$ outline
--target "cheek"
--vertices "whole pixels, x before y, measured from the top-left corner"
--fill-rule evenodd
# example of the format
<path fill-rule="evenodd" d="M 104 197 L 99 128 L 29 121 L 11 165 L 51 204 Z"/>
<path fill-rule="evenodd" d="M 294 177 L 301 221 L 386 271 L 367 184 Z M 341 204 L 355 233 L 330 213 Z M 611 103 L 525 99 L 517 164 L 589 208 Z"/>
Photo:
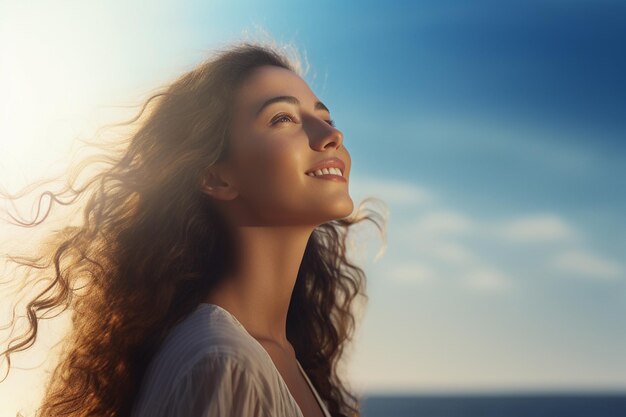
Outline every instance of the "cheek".
<path fill-rule="evenodd" d="M 242 159 L 240 166 L 246 178 L 246 188 L 265 186 L 272 184 L 294 184 L 294 181 L 302 181 L 301 177 L 307 169 L 307 162 L 304 157 L 304 152 L 293 142 L 278 140 L 271 141 L 266 139 L 262 142 L 260 137 L 258 141 L 247 148 Z"/>

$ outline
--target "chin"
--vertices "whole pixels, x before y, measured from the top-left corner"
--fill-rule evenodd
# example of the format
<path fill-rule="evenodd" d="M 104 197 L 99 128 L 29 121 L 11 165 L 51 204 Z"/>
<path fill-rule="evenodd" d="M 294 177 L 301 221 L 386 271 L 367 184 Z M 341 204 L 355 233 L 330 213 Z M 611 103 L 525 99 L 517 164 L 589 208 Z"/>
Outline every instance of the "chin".
<path fill-rule="evenodd" d="M 345 204 L 338 204 L 336 208 L 336 210 L 334 210 L 335 214 L 333 219 L 331 220 L 341 219 L 347 217 L 351 215 L 354 209 L 354 204 L 350 198 L 349 201 L 345 202 Z"/>

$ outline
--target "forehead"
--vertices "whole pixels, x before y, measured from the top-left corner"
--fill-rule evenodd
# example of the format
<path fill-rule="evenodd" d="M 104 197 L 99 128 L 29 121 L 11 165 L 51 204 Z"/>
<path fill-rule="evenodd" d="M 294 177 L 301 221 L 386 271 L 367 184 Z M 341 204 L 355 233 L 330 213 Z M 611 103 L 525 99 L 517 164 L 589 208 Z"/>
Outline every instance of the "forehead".
<path fill-rule="evenodd" d="M 304 80 L 293 71 L 280 67 L 265 65 L 253 70 L 250 74 L 239 87 L 235 96 L 236 107 L 240 110 L 244 110 L 248 113 L 252 114 L 268 99 L 277 96 L 289 95 L 297 97 L 305 105 L 314 103 L 317 99 L 315 95 Z"/>

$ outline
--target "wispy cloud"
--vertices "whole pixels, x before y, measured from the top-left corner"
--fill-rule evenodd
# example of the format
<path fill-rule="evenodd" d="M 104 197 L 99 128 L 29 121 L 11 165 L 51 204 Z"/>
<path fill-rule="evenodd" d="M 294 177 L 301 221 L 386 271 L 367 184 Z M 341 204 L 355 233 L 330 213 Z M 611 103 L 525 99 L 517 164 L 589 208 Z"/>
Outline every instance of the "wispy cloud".
<path fill-rule="evenodd" d="M 426 188 L 408 182 L 400 181 L 388 181 L 356 174 L 349 187 L 351 196 L 358 200 L 368 196 L 373 196 L 382 199 L 390 205 L 394 205 L 403 207 L 428 205 L 434 203 L 436 199 L 434 193 Z"/>
<path fill-rule="evenodd" d="M 513 219 L 508 221 L 501 225 L 496 226 L 495 231 L 498 236 L 506 240 L 514 242 L 527 242 L 534 243 L 552 241 L 559 241 L 570 240 L 576 237 L 574 230 L 560 217 L 554 214 L 543 214 Z"/>
<path fill-rule="evenodd" d="M 489 255 L 477 251 L 464 241 L 484 237 L 484 228 L 478 221 L 459 211 L 442 207 L 435 207 L 422 214 L 419 214 L 401 226 L 397 236 L 405 248 L 410 248 L 410 256 L 418 256 L 424 261 L 403 263 L 406 267 L 394 269 L 395 281 L 401 283 L 419 282 L 424 283 L 435 279 L 441 280 L 449 276 L 458 285 L 475 293 L 492 294 L 500 293 L 512 287 L 512 280 L 510 276 L 496 267 Z M 416 278 L 410 279 L 410 274 Z M 434 270 L 439 271 L 435 276 Z"/>
<path fill-rule="evenodd" d="M 461 210 L 449 207 L 427 187 L 400 181 L 377 179 L 357 183 L 353 196 L 373 195 L 382 199 L 389 205 L 390 212 L 394 214 L 389 231 L 389 244 L 401 248 L 400 254 L 390 250 L 389 256 L 395 256 L 386 272 L 390 280 L 401 285 L 423 284 L 441 281 L 448 276 L 461 286 L 475 292 L 494 294 L 513 288 L 515 283 L 516 269 L 508 269 L 505 260 L 494 258 L 494 253 L 486 248 L 495 246 L 509 246 L 513 254 L 519 244 L 550 244 L 550 250 L 560 252 L 555 256 L 545 253 L 549 260 L 546 268 L 553 268 L 561 273 L 594 278 L 614 278 L 624 275 L 625 268 L 620 263 L 589 253 L 582 249 L 566 249 L 582 245 L 585 237 L 559 213 L 538 213 L 514 216 L 504 220 L 494 220 L 477 218 Z"/>
<path fill-rule="evenodd" d="M 405 284 L 424 284 L 429 283 L 435 280 L 436 274 L 433 268 L 425 263 L 413 261 L 407 262 L 400 262 L 393 265 L 387 270 L 389 279 L 398 283 Z"/>
<path fill-rule="evenodd" d="M 417 234 L 438 235 L 436 236 L 463 234 L 469 232 L 473 229 L 474 222 L 465 215 L 461 213 L 445 209 L 439 209 L 428 212 L 422 215 L 410 226 L 411 230 Z"/>
<path fill-rule="evenodd" d="M 500 292 L 509 288 L 514 280 L 506 275 L 506 274 L 492 267 L 486 266 L 488 267 L 480 267 L 471 271 L 464 277 L 463 284 L 468 288 L 476 291 L 485 292 Z"/>
<path fill-rule="evenodd" d="M 431 255 L 439 261 L 460 265 L 466 265 L 475 261 L 475 257 L 471 250 L 465 246 L 457 242 L 449 241 L 432 242 L 430 245 Z"/>
<path fill-rule="evenodd" d="M 624 276 L 624 266 L 618 263 L 581 250 L 571 250 L 559 254 L 553 260 L 552 265 L 558 270 L 570 274 L 592 278 L 607 279 L 612 279 Z"/>

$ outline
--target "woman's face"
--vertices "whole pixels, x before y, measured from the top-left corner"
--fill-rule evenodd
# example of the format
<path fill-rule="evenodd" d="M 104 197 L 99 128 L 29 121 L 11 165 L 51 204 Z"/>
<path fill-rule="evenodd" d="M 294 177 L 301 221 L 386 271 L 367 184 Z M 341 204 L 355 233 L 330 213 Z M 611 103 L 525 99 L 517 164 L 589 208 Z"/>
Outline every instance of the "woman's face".
<path fill-rule="evenodd" d="M 300 77 L 292 71 L 277 66 L 263 66 L 254 70 L 236 92 L 231 129 L 231 158 L 228 162 L 229 177 L 237 192 L 236 197 L 229 201 L 229 213 L 238 213 L 239 221 L 251 225 L 305 225 L 316 226 L 331 220 L 348 216 L 352 213 L 353 203 L 349 194 L 348 182 L 352 159 L 344 145 L 342 132 L 330 124 L 330 113 Z M 344 163 L 343 178 L 329 179 L 306 175 L 313 168 L 327 158 L 338 158 Z M 286 100 L 275 100 L 267 105 L 266 101 L 282 96 L 293 97 Z"/>

